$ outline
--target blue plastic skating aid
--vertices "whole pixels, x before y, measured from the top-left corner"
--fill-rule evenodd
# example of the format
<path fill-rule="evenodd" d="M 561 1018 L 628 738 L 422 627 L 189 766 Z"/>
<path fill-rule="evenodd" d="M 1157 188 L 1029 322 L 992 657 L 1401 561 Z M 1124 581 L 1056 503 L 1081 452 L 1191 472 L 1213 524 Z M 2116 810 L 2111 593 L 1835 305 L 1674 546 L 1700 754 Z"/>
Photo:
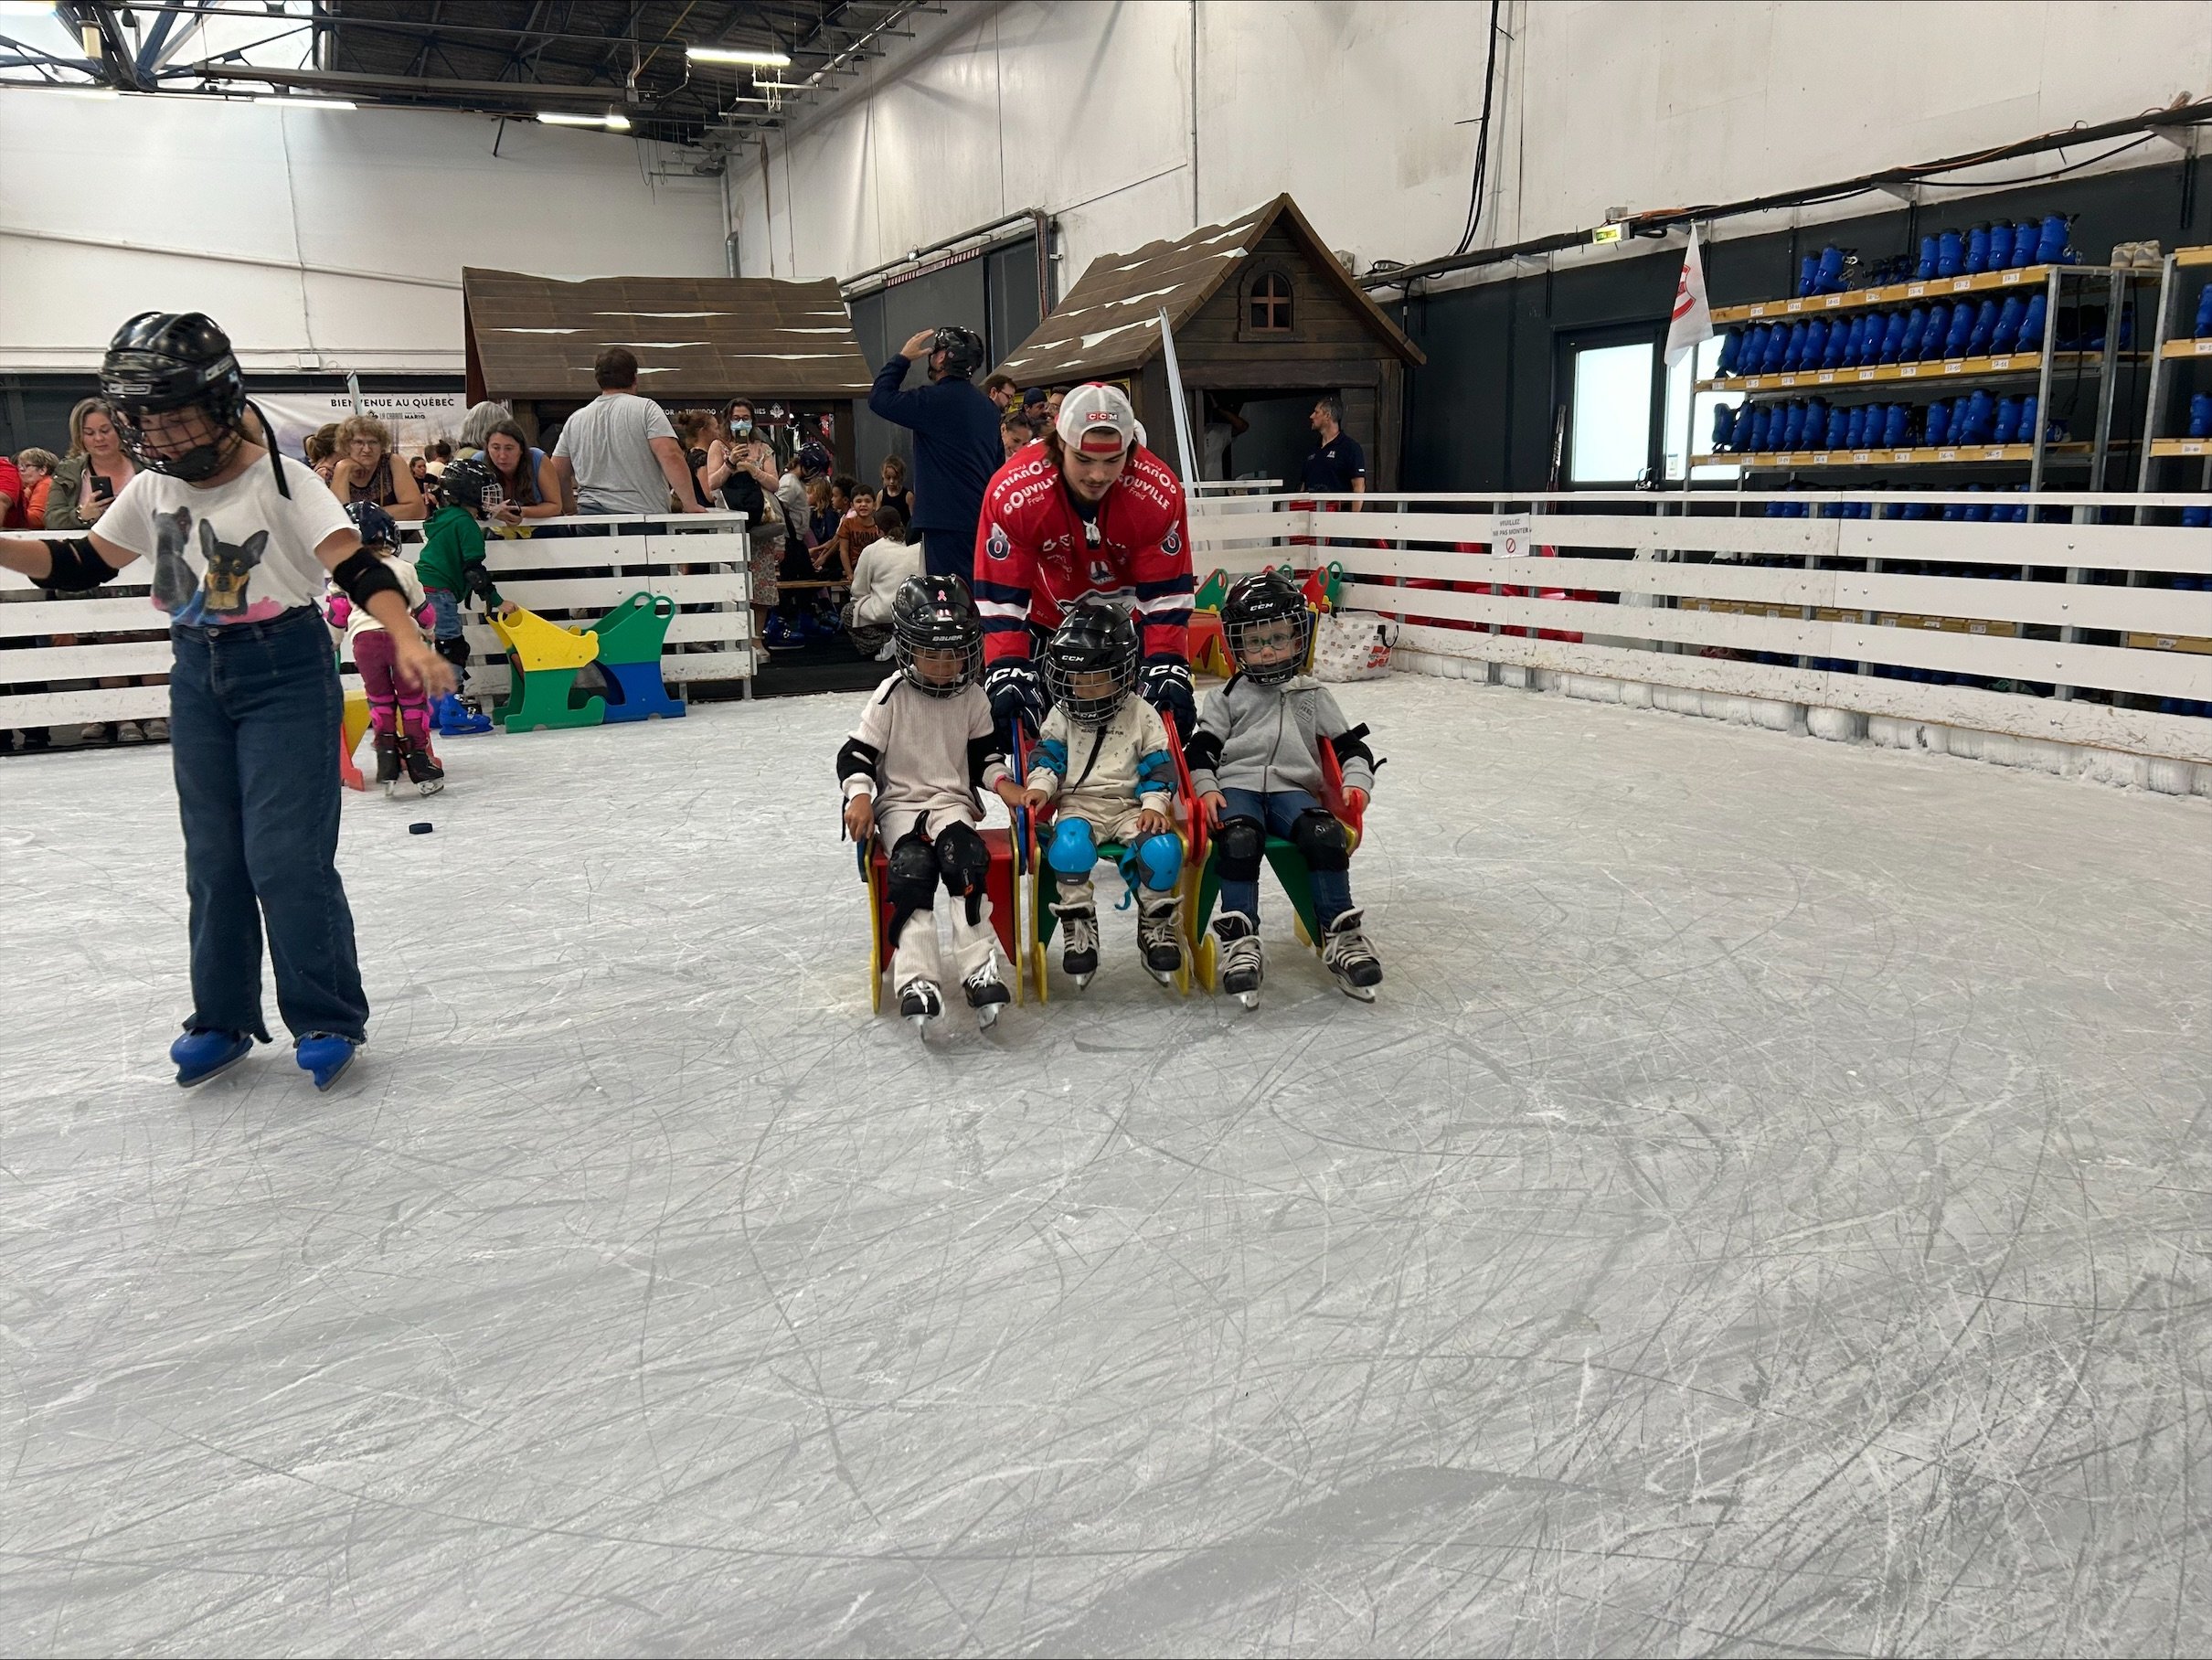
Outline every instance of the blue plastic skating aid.
<path fill-rule="evenodd" d="M 317 1033 L 301 1038 L 295 1048 L 295 1060 L 301 1069 L 309 1072 L 318 1091 L 326 1091 L 335 1085 L 351 1065 L 361 1045 L 355 1040 L 334 1035 Z"/>
<path fill-rule="evenodd" d="M 602 663 L 598 665 L 605 680 L 605 721 L 610 724 L 657 718 L 671 718 L 685 717 L 688 706 L 668 696 L 661 676 L 661 664 L 657 662 L 618 664 Z"/>
<path fill-rule="evenodd" d="M 253 1042 L 250 1037 L 222 1031 L 188 1031 L 173 1041 L 168 1056 L 176 1069 L 176 1082 L 182 1088 L 192 1088 L 216 1079 L 243 1060 L 252 1051 Z"/>

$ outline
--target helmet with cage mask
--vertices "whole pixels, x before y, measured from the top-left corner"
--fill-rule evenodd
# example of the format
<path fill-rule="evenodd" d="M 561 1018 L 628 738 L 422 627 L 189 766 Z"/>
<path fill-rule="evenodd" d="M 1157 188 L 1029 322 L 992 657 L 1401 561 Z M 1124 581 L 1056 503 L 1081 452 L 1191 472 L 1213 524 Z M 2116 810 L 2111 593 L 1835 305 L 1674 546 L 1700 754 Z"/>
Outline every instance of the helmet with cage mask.
<path fill-rule="evenodd" d="M 1228 652 L 1241 676 L 1261 685 L 1281 685 L 1306 670 L 1310 663 L 1314 634 L 1313 612 L 1301 590 L 1280 569 L 1267 569 L 1240 579 L 1230 589 L 1222 604 L 1221 618 Z"/>
<path fill-rule="evenodd" d="M 904 678 L 920 691 L 932 697 L 951 697 L 976 683 L 981 674 L 983 633 L 980 617 L 965 582 L 956 575 L 927 575 L 907 579 L 895 593 L 892 606 L 895 656 Z"/>
<path fill-rule="evenodd" d="M 1074 725 L 1087 729 L 1103 726 L 1111 719 L 1133 688 L 1141 653 L 1137 632 L 1127 615 L 1112 602 L 1093 594 L 1077 601 L 1043 647 L 1041 670 L 1048 692 Z"/>

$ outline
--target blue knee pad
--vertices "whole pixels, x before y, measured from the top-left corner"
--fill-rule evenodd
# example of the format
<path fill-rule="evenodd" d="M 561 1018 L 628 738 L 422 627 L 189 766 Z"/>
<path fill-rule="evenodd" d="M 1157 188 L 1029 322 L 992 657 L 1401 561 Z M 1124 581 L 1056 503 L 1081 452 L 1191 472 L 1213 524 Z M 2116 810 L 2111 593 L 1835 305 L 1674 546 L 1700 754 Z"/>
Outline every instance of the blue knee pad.
<path fill-rule="evenodd" d="M 1058 822 L 1046 854 L 1047 863 L 1057 875 L 1074 878 L 1087 876 L 1097 863 L 1098 853 L 1091 827 L 1088 822 L 1077 817 L 1064 817 Z"/>
<path fill-rule="evenodd" d="M 1164 891 L 1175 887 L 1182 867 L 1183 850 L 1180 837 L 1171 833 L 1164 833 L 1145 838 L 1133 848 L 1129 857 L 1133 862 L 1144 887 L 1154 891 Z"/>

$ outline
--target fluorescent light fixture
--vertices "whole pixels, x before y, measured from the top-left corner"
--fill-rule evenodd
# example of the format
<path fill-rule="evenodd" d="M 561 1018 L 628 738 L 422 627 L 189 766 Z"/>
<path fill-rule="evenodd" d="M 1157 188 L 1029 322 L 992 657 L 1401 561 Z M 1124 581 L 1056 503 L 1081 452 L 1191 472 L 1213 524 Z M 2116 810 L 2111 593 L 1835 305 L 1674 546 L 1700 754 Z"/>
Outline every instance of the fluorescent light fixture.
<path fill-rule="evenodd" d="M 251 102 L 285 108 L 343 111 L 354 111 L 358 107 L 355 102 L 340 100 L 292 96 L 256 96 Z"/>
<path fill-rule="evenodd" d="M 562 112 L 540 112 L 535 119 L 543 123 L 578 127 L 595 127 L 615 132 L 628 132 L 632 124 L 627 116 L 615 112 L 601 115 L 580 114 Z"/>
<path fill-rule="evenodd" d="M 787 91 L 807 90 L 814 90 L 811 83 L 792 83 L 777 80 L 766 80 L 756 78 L 752 83 L 756 89 L 766 90 Z"/>
<path fill-rule="evenodd" d="M 751 65 L 777 68 L 787 67 L 793 61 L 787 53 L 772 49 L 749 49 L 699 47 L 687 47 L 686 55 L 691 61 L 710 64 Z"/>

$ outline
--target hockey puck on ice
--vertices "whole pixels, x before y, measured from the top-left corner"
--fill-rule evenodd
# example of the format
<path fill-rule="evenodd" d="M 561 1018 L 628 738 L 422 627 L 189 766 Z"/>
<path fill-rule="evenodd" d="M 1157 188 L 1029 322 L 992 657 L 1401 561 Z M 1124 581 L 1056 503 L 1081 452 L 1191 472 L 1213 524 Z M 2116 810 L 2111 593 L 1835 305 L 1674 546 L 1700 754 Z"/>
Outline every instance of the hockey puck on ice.
<path fill-rule="evenodd" d="M 418 822 L 409 825 L 409 831 L 410 835 L 427 835 L 431 833 L 433 828 L 432 824 L 429 822 Z"/>

